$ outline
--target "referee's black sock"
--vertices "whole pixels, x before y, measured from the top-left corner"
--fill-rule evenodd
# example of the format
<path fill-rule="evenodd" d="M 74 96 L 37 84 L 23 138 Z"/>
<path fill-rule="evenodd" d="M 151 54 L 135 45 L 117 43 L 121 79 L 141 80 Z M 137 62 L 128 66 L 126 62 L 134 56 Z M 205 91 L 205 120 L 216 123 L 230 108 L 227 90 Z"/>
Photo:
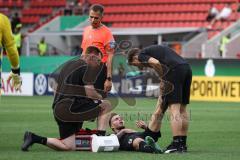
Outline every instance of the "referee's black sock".
<path fill-rule="evenodd" d="M 32 139 L 34 143 L 37 143 L 45 145 L 47 144 L 47 138 L 45 137 L 39 136 L 33 133 L 32 134 Z"/>
<path fill-rule="evenodd" d="M 150 145 L 146 144 L 146 142 L 145 141 L 141 141 L 139 145 L 139 151 L 149 153 L 154 153 L 154 147 L 153 149 Z"/>
<path fill-rule="evenodd" d="M 181 144 L 184 146 L 186 146 L 187 136 L 181 136 Z"/>
<path fill-rule="evenodd" d="M 177 147 L 180 146 L 181 140 L 182 142 L 181 136 L 173 136 L 173 145 Z"/>
<path fill-rule="evenodd" d="M 173 136 L 173 141 L 177 143 L 180 141 L 182 136 Z"/>

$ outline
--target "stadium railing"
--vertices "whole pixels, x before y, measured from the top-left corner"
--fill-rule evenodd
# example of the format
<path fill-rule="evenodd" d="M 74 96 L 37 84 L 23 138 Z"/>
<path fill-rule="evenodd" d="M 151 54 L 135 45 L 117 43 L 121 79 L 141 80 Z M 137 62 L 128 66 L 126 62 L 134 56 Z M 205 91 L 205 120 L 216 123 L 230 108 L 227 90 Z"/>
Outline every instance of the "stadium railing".
<path fill-rule="evenodd" d="M 218 34 L 209 40 L 204 43 L 202 47 L 203 57 L 208 58 L 237 58 L 237 54 L 239 53 L 238 47 L 239 49 L 239 40 L 238 43 L 235 43 L 236 39 L 238 39 L 239 34 L 238 34 L 233 37 L 232 36 L 233 35 L 237 33 L 235 32 L 239 32 L 240 28 L 240 20 L 237 21 Z M 226 53 L 221 56 L 219 51 L 219 47 L 220 43 L 222 37 L 227 35 L 229 34 L 231 35 L 231 37 L 230 41 L 227 45 L 227 49 Z"/>

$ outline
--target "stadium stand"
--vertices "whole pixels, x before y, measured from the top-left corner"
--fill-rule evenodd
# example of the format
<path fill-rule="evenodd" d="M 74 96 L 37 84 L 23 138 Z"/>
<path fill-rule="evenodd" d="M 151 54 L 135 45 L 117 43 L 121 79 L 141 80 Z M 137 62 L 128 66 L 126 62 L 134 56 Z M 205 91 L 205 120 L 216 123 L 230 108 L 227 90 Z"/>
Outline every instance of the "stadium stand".
<path fill-rule="evenodd" d="M 34 27 L 37 28 L 43 24 L 44 24 L 54 17 L 56 17 L 53 15 L 59 15 L 59 13 L 55 14 L 54 13 L 54 9 L 60 8 L 62 7 L 63 9 L 66 5 L 66 0 L 57 0 L 59 1 L 51 0 L 46 1 L 42 0 L 30 0 L 29 8 L 22 10 L 22 14 L 23 18 L 26 17 L 30 18 L 28 19 L 30 20 L 25 22 L 28 23 L 26 22 L 35 23 L 39 22 L 36 20 L 45 16 L 45 18 L 48 17 L 46 20 L 38 25 Z M 38 17 L 40 18 L 37 18 Z"/>
<path fill-rule="evenodd" d="M 236 0 L 221 0 L 217 1 L 203 0 L 190 0 L 186 1 L 174 0 L 170 1 L 164 0 L 156 0 L 142 1 L 144 0 L 136 1 L 135 0 L 129 1 L 124 0 L 122 1 L 106 1 L 102 0 L 98 1 L 94 0 L 91 0 L 91 4 L 97 2 L 105 5 L 105 13 L 104 22 L 108 23 L 114 27 L 165 27 L 205 27 L 209 24 L 206 21 L 207 14 L 211 3 L 215 3 L 217 8 L 220 10 L 222 9 L 225 3 L 230 3 L 234 12 L 237 8 Z M 230 22 L 237 20 L 234 13 L 230 18 Z M 225 22 L 220 24 L 224 27 L 228 26 L 231 23 Z M 216 27 L 219 25 L 215 25 Z"/>
<path fill-rule="evenodd" d="M 0 0 L 0 8 L 5 8 L 3 7 L 12 8 L 17 8 L 15 7 L 22 8 L 23 6 L 23 0 Z"/>
<path fill-rule="evenodd" d="M 65 7 L 66 5 L 66 0 L 46 0 L 48 1 L 40 0 L 31 0 L 30 3 L 31 7 L 49 7 L 47 8 L 52 7 Z"/>
<path fill-rule="evenodd" d="M 218 32 L 219 26 L 223 29 L 227 27 L 239 17 L 236 11 L 238 6 L 235 0 L 123 0 L 119 1 L 99 0 L 88 0 L 91 4 L 95 3 L 99 3 L 105 5 L 105 14 L 103 22 L 112 27 L 206 27 L 210 24 L 206 20 L 210 4 L 214 4 L 220 11 L 226 3 L 230 3 L 233 10 L 232 14 L 229 21 L 221 22 L 217 22 L 213 27 L 210 33 L 210 37 Z M 22 24 L 33 25 L 34 27 L 31 31 L 37 28 L 46 23 L 56 16 L 63 14 L 58 9 L 65 8 L 70 1 L 66 0 L 0 0 L 0 11 L 9 16 L 11 8 L 17 9 L 22 17 Z M 84 0 L 79 0 L 80 3 Z M 54 11 L 58 10 L 58 12 Z"/>
<path fill-rule="evenodd" d="M 0 0 L 0 12 L 5 14 L 9 16 L 14 12 L 18 12 L 21 16 L 21 21 L 25 27 L 27 27 L 26 26 L 30 28 L 30 32 L 38 28 L 42 25 L 48 22 L 55 17 L 62 14 L 62 9 L 65 8 L 67 1 L 65 0 L 46 0 L 48 1 L 42 0 Z"/>
<path fill-rule="evenodd" d="M 91 4 L 95 3 L 99 3 L 105 5 L 105 14 L 103 22 L 113 27 L 207 27 L 209 23 L 206 21 L 206 17 L 211 4 L 213 3 L 220 11 L 226 3 L 230 3 L 233 10 L 233 13 L 230 18 L 230 21 L 224 22 L 220 22 L 216 23 L 213 27 L 213 31 L 210 35 L 216 33 L 215 29 L 219 28 L 224 29 L 239 17 L 236 11 L 238 6 L 235 0 L 129 0 L 112 1 L 104 0 L 89 0 Z M 6 14 L 10 14 L 9 8 L 17 8 L 20 12 L 22 16 L 22 24 L 34 25 L 34 30 L 47 22 L 57 15 L 61 15 L 63 13 L 59 12 L 53 14 L 57 9 L 66 7 L 68 0 L 47 0 L 49 1 L 41 0 L 0 0 L 0 12 Z M 84 0 L 79 0 L 80 3 Z M 28 1 L 27 5 L 24 4 Z"/>
<path fill-rule="evenodd" d="M 231 16 L 228 21 L 218 22 L 215 24 L 209 32 L 209 37 L 211 37 L 231 24 L 231 23 L 236 21 L 238 17 L 236 10 L 237 10 L 238 5 L 236 0 L 124 0 L 118 1 L 96 0 L 90 0 L 91 3 L 99 3 L 105 5 L 105 15 L 103 21 L 109 25 L 109 26 L 121 28 L 122 27 L 126 28 L 129 27 L 206 27 L 210 24 L 206 20 L 207 15 L 210 8 L 213 3 L 219 11 L 222 9 L 226 3 L 229 3 L 233 11 Z"/>

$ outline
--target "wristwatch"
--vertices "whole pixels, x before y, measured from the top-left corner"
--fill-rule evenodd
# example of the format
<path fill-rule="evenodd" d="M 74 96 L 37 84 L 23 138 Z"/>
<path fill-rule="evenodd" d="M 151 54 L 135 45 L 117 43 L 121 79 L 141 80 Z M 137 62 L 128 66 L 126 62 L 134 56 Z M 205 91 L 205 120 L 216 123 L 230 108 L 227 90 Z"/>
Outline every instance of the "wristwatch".
<path fill-rule="evenodd" d="M 109 81 L 112 81 L 112 77 L 107 77 L 108 82 Z"/>

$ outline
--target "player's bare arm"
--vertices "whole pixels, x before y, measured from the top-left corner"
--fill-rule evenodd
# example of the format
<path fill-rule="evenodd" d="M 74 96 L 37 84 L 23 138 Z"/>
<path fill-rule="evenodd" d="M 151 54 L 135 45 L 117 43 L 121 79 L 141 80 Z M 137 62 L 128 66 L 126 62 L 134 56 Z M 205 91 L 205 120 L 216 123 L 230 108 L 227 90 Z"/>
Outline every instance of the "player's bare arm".
<path fill-rule="evenodd" d="M 150 57 L 148 61 L 149 66 L 153 68 L 158 74 L 161 78 L 163 74 L 163 69 L 159 61 L 156 59 L 152 57 Z"/>

